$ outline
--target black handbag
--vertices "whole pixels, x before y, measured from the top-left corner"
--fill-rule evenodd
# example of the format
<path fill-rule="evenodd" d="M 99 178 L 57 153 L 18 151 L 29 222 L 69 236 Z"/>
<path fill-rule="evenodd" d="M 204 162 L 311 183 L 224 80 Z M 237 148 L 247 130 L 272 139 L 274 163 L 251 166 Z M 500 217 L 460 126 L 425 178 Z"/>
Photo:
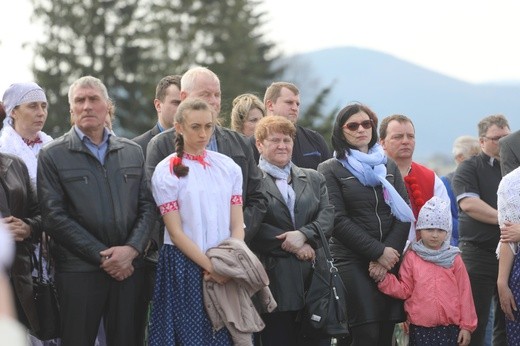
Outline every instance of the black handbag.
<path fill-rule="evenodd" d="M 38 259 L 33 252 L 33 268 L 37 269 L 38 273 L 38 277 L 33 277 L 33 295 L 39 323 L 39 330 L 35 331 L 35 335 L 41 340 L 48 340 L 58 338 L 60 335 L 60 321 L 59 302 L 56 288 L 53 279 L 45 279 L 43 273 L 42 255 L 43 251 L 43 239 L 40 243 L 39 254 Z"/>
<path fill-rule="evenodd" d="M 342 338 L 348 337 L 349 333 L 347 321 L 346 299 L 347 293 L 346 289 L 339 275 L 330 252 L 328 243 L 323 232 L 319 229 L 322 246 L 315 251 L 316 257 L 313 266 L 313 272 L 311 282 L 306 292 L 305 299 L 305 306 L 302 315 L 302 327 L 305 334 L 316 336 Z"/>

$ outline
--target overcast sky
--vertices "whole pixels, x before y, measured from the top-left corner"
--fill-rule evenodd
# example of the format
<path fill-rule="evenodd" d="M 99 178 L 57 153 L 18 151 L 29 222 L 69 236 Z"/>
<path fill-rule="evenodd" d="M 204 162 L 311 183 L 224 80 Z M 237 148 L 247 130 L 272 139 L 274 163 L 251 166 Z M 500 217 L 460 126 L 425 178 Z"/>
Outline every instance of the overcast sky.
<path fill-rule="evenodd" d="M 331 47 L 352 46 L 380 51 L 461 80 L 477 83 L 491 81 L 520 80 L 520 46 L 517 41 L 520 30 L 520 1 L 510 0 L 446 0 L 428 1 L 406 0 L 320 0 L 264 0 L 264 7 L 268 13 L 268 21 L 265 27 L 266 34 L 287 54 L 311 51 Z M 22 44 L 33 41 L 39 34 L 39 29 L 30 23 L 31 7 L 29 0 L 17 0 L 3 2 L 0 24 L 0 95 L 11 82 L 32 80 L 32 75 L 29 69 L 32 58 L 31 50 L 22 48 Z"/>

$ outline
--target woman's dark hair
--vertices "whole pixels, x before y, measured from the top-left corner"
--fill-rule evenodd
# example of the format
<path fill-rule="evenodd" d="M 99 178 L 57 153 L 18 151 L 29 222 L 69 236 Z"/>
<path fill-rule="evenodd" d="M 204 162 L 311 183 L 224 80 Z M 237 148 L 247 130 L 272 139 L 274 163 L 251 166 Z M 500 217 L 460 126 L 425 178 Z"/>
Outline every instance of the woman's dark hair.
<path fill-rule="evenodd" d="M 3 122 L 6 117 L 6 112 L 2 102 L 0 100 L 0 131 L 3 127 Z"/>
<path fill-rule="evenodd" d="M 181 158 L 180 159 L 177 164 L 173 164 L 173 170 L 174 174 L 178 177 L 183 177 L 187 175 L 189 171 L 189 167 L 185 166 L 182 162 L 183 153 L 184 149 L 184 141 L 183 136 L 179 133 L 177 133 L 175 137 L 175 145 L 177 156 L 177 158 Z"/>
<path fill-rule="evenodd" d="M 360 112 L 365 112 L 373 122 L 372 131 L 372 138 L 368 145 L 369 149 L 378 141 L 377 131 L 378 119 L 375 113 L 367 106 L 360 103 L 352 103 L 340 110 L 337 116 L 333 127 L 332 138 L 331 140 L 333 149 L 336 153 L 337 158 L 341 159 L 345 157 L 345 150 L 350 154 L 350 149 L 358 149 L 346 141 L 343 131 L 343 126 L 351 116 Z"/>

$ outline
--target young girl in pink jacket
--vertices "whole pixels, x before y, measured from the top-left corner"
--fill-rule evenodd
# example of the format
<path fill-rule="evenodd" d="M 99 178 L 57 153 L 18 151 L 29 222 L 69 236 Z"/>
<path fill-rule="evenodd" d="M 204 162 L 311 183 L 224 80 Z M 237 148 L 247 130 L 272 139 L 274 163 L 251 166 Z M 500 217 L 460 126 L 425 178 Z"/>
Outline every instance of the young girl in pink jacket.
<path fill-rule="evenodd" d="M 448 202 L 434 196 L 423 206 L 418 216 L 416 228 L 420 233 L 420 240 L 412 244 L 410 250 L 406 252 L 399 271 L 399 278 L 389 272 L 378 284 L 378 288 L 384 293 L 396 298 L 405 300 L 404 306 L 410 326 L 410 345 L 469 345 L 471 334 L 477 327 L 477 318 L 469 278 L 458 248 L 450 245 L 449 239 L 452 227 L 450 207 Z"/>

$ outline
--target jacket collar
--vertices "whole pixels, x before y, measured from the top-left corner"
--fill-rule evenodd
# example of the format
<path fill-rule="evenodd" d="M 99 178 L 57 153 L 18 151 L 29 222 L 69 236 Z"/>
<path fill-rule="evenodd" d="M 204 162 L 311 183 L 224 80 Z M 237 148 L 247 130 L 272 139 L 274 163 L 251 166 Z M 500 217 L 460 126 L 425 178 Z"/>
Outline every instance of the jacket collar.
<path fill-rule="evenodd" d="M 306 175 L 302 169 L 292 164 L 291 171 L 291 185 L 295 192 L 296 199 L 295 202 L 295 223 L 298 219 L 298 207 L 299 201 L 304 192 L 307 187 L 308 183 Z M 281 194 L 274 180 L 271 176 L 266 173 L 262 171 L 263 176 L 266 184 L 266 192 L 271 195 L 285 205 L 285 200 Z M 286 213 L 289 213 L 288 208 Z"/>
<path fill-rule="evenodd" d="M 73 125 L 68 133 L 69 139 L 69 149 L 75 151 L 81 151 L 91 153 L 81 140 L 79 136 L 76 132 Z M 123 144 L 118 140 L 117 136 L 112 135 L 109 139 L 107 152 L 123 148 Z"/>
<path fill-rule="evenodd" d="M 1 155 L 0 153 L 0 162 L 1 160 L 0 167 L 0 175 L 1 177 L 5 177 L 13 161 L 13 159 L 7 154 L 2 153 Z"/>
<path fill-rule="evenodd" d="M 226 137 L 223 133 L 224 130 L 219 126 L 215 126 L 215 131 L 214 133 L 217 144 L 218 152 L 219 152 L 226 155 L 230 154 L 227 151 L 228 146 L 227 141 L 228 143 L 227 135 Z M 224 150 L 224 151 L 221 150 L 225 149 Z"/>
<path fill-rule="evenodd" d="M 292 165 L 291 173 L 292 177 L 292 186 L 295 192 L 296 197 L 295 206 L 297 206 L 301 197 L 304 193 L 304 191 L 307 187 L 309 182 L 307 181 L 307 177 L 303 170 L 299 167 Z M 298 207 L 295 207 L 295 218 L 296 220 L 297 211 Z"/>

